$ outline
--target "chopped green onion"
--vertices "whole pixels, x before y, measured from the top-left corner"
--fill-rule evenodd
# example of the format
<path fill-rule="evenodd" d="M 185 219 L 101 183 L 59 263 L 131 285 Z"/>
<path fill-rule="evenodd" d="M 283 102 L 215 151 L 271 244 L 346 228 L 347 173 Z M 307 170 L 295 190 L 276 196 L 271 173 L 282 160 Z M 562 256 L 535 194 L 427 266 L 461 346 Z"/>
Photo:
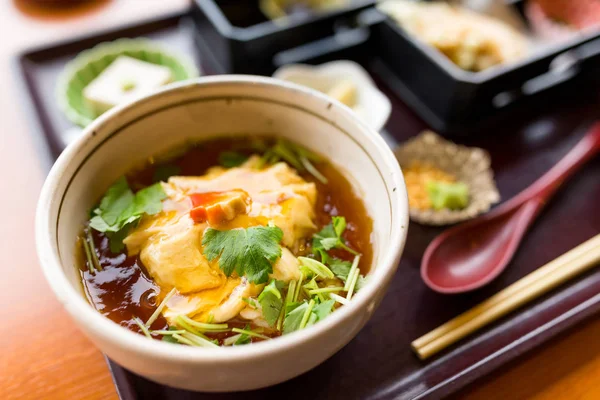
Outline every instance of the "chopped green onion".
<path fill-rule="evenodd" d="M 276 324 L 277 329 L 281 331 L 285 317 L 287 306 L 294 301 L 294 298 L 296 287 L 297 282 L 293 280 L 289 282 L 288 290 L 287 291 L 285 300 L 282 308 L 280 317 L 277 322 L 277 326 Z"/>
<path fill-rule="evenodd" d="M 235 344 L 239 338 L 240 339 L 242 336 L 242 334 L 237 334 L 232 336 L 231 336 L 223 340 L 223 345 L 227 346 L 231 346 Z"/>
<path fill-rule="evenodd" d="M 300 171 L 304 169 L 302 164 L 299 161 L 296 154 L 294 154 L 294 151 L 288 147 L 287 143 L 281 140 L 279 140 L 272 149 L 272 152 L 280 157 L 296 169 Z"/>
<path fill-rule="evenodd" d="M 358 255 L 354 258 L 352 266 L 348 274 L 344 288 L 345 291 L 348 291 L 349 289 L 350 284 L 352 280 L 353 275 L 358 271 L 358 266 L 360 259 L 360 255 Z"/>
<path fill-rule="evenodd" d="M 164 335 L 168 335 L 181 334 L 187 332 L 184 330 L 154 330 L 150 332 L 154 334 Z"/>
<path fill-rule="evenodd" d="M 201 347 L 219 347 L 215 343 L 208 339 L 198 336 L 194 335 L 190 332 L 186 332 L 186 333 L 181 334 L 181 336 L 194 343 Z M 175 335 L 172 336 L 175 337 Z"/>
<path fill-rule="evenodd" d="M 295 293 L 296 285 L 297 282 L 292 280 L 289 283 L 288 291 L 287 292 L 285 301 L 286 303 L 293 302 Z"/>
<path fill-rule="evenodd" d="M 309 298 L 313 295 L 310 294 L 310 290 L 319 289 L 319 288 L 314 278 L 306 284 L 303 287 L 308 298 Z M 325 298 L 322 293 L 317 295 L 318 296 L 320 301 L 325 301 Z"/>
<path fill-rule="evenodd" d="M 171 336 L 177 340 L 181 343 L 186 344 L 190 346 L 197 347 L 201 347 L 200 345 L 195 343 L 184 337 L 178 334 L 175 334 Z"/>
<path fill-rule="evenodd" d="M 207 323 L 212 323 L 214 319 L 214 315 L 211 313 L 210 312 L 208 318 Z"/>
<path fill-rule="evenodd" d="M 345 305 L 349 303 L 349 301 L 345 298 L 333 293 L 330 293 L 329 295 L 331 299 L 332 299 L 338 302 L 343 305 Z"/>
<path fill-rule="evenodd" d="M 315 166 L 305 157 L 301 155 L 299 159 L 302 164 L 307 171 L 323 184 L 327 184 L 328 182 L 327 178 L 319 172 Z"/>
<path fill-rule="evenodd" d="M 150 317 L 146 323 L 145 326 L 149 328 L 152 325 L 162 312 L 164 308 L 169 300 L 175 293 L 176 289 L 174 287 L 165 297 L 161 302 L 154 312 Z"/>
<path fill-rule="evenodd" d="M 300 294 L 300 290 L 302 289 L 302 283 L 304 279 L 304 274 L 302 273 L 300 273 L 300 277 L 297 282 L 293 299 L 293 302 L 297 302 Z"/>
<path fill-rule="evenodd" d="M 195 335 L 203 337 L 207 340 L 206 336 L 191 326 L 183 319 L 181 315 L 180 315 L 175 318 L 176 325 Z"/>
<path fill-rule="evenodd" d="M 281 330 L 281 329 L 285 315 L 285 301 L 280 310 L 280 313 L 278 318 L 276 322 L 276 328 L 277 330 Z"/>
<path fill-rule="evenodd" d="M 345 289 L 342 287 L 325 287 L 327 288 L 323 288 L 313 289 L 309 290 L 309 294 L 312 296 L 316 294 L 328 293 L 337 292 L 343 291 Z"/>
<path fill-rule="evenodd" d="M 149 331 L 143 323 L 138 317 L 133 317 L 133 321 L 139 326 L 143 334 L 147 337 L 151 339 L 152 339 L 152 337 Z"/>
<path fill-rule="evenodd" d="M 351 299 L 354 292 L 354 290 L 360 274 L 358 270 L 356 270 L 352 279 L 350 283 L 346 298 L 349 300 Z"/>
<path fill-rule="evenodd" d="M 310 258 L 304 257 L 298 257 L 298 259 L 301 263 L 301 265 L 306 267 L 316 274 L 318 276 L 325 278 L 331 279 L 335 277 L 334 273 L 322 263 L 316 260 Z"/>
<path fill-rule="evenodd" d="M 246 335 L 255 337 L 267 340 L 271 339 L 271 338 L 249 330 L 237 328 L 232 328 L 232 331 L 237 333 L 246 334 Z"/>
<path fill-rule="evenodd" d="M 86 238 L 81 238 L 84 249 L 86 255 L 89 272 L 93 274 L 96 272 L 95 268 L 92 260 L 91 253 L 88 242 L 87 242 Z"/>
<path fill-rule="evenodd" d="M 300 324 L 299 329 L 303 329 L 306 325 L 312 312 L 312 310 L 315 304 L 315 300 L 311 299 L 305 312 L 302 319 Z"/>
<path fill-rule="evenodd" d="M 194 320 L 184 315 L 181 315 L 176 318 L 183 320 L 186 323 L 193 327 L 198 329 L 204 332 L 209 331 L 219 331 L 228 329 L 228 324 L 219 324 L 201 323 Z"/>
<path fill-rule="evenodd" d="M 103 270 L 97 255 L 96 250 L 91 232 L 88 228 L 87 233 L 87 238 L 92 259 L 96 270 L 101 271 Z"/>

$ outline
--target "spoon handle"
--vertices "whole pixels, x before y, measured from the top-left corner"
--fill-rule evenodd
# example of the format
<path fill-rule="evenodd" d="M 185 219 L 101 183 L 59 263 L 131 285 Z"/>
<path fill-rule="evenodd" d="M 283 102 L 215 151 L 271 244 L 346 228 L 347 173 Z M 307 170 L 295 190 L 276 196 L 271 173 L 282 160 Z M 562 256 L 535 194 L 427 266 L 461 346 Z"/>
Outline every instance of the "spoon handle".
<path fill-rule="evenodd" d="M 596 122 L 578 143 L 553 167 L 530 186 L 517 195 L 510 202 L 509 208 L 517 206 L 534 199 L 543 204 L 551 197 L 566 180 L 583 166 L 588 161 L 600 152 L 600 122 Z"/>

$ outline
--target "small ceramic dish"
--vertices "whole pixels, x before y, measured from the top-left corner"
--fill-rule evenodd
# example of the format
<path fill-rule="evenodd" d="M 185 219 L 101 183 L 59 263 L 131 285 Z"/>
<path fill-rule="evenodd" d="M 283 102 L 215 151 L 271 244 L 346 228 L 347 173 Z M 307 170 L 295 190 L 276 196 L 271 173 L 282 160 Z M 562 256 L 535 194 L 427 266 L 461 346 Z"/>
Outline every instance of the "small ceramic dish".
<path fill-rule="evenodd" d="M 380 135 L 361 121 L 347 108 L 314 90 L 271 78 L 223 75 L 172 84 L 153 94 L 113 108 L 95 120 L 59 157 L 49 174 L 39 200 L 36 219 L 36 239 L 38 253 L 45 276 L 59 300 L 82 330 L 107 356 L 129 370 L 154 381 L 174 387 L 203 391 L 234 391 L 254 389 L 278 383 L 294 377 L 320 364 L 349 342 L 367 322 L 381 301 L 396 270 L 406 238 L 408 223 L 408 204 L 402 173 L 392 152 Z M 82 287 L 76 259 L 76 239 L 89 215 L 89 210 L 111 183 L 133 167 L 154 156 L 183 143 L 211 137 L 253 134 L 268 134 L 292 140 L 309 149 L 324 155 L 345 175 L 363 200 L 368 214 L 373 220 L 373 260 L 368 281 L 349 303 L 314 326 L 271 340 L 244 346 L 201 348 L 174 345 L 162 341 L 152 340 L 133 332 L 103 316 L 89 304 Z"/>
<path fill-rule="evenodd" d="M 172 81 L 180 81 L 198 76 L 199 72 L 193 62 L 182 56 L 173 54 L 160 46 L 146 39 L 129 39 L 125 38 L 110 42 L 101 43 L 90 49 L 84 51 L 66 65 L 64 70 L 59 78 L 56 90 L 56 94 L 59 106 L 69 120 L 78 126 L 85 127 L 99 116 L 85 100 L 83 94 L 85 87 L 93 81 L 107 67 L 119 56 L 126 56 L 162 66 L 167 67 L 172 71 Z"/>
<path fill-rule="evenodd" d="M 500 200 L 500 196 L 494 180 L 490 156 L 486 151 L 480 148 L 462 146 L 446 140 L 431 131 L 424 131 L 416 137 L 397 147 L 394 152 L 401 166 L 405 168 L 415 161 L 432 165 L 437 168 L 455 177 L 457 181 L 465 183 L 469 191 L 469 201 L 466 208 L 458 210 L 442 209 L 442 210 L 410 208 L 410 218 L 414 221 L 426 225 L 448 225 L 470 219 L 489 210 L 493 204 Z"/>
<path fill-rule="evenodd" d="M 377 87 L 365 69 L 355 62 L 344 60 L 340 60 L 314 66 L 299 64 L 292 64 L 281 67 L 274 73 L 273 77 L 292 82 L 315 89 L 326 94 L 337 83 L 344 80 L 352 82 L 356 88 L 356 104 L 353 110 L 373 129 L 378 131 L 383 128 L 391 113 L 391 102 Z"/>

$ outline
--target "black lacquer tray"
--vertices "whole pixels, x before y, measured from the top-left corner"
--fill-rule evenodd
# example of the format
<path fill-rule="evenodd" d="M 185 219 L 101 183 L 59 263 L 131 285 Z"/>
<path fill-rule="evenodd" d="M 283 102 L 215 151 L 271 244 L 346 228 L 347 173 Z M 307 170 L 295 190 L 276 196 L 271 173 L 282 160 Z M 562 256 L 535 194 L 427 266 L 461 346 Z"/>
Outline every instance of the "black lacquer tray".
<path fill-rule="evenodd" d="M 477 291 L 463 295 L 447 296 L 434 293 L 423 284 L 419 275 L 419 265 L 425 246 L 442 230 L 415 224 L 410 225 L 408 240 L 399 269 L 384 300 L 372 319 L 353 341 L 324 363 L 308 373 L 276 386 L 251 392 L 222 394 L 192 393 L 162 386 L 135 375 L 108 361 L 121 398 L 127 400 L 153 398 L 180 399 L 258 399 L 274 397 L 292 399 L 406 399 L 441 398 L 546 341 L 600 310 L 600 270 L 593 270 L 499 321 L 428 361 L 421 361 L 409 350 L 411 341 L 488 297 L 542 265 L 600 232 L 600 158 L 593 161 L 562 189 L 532 228 L 508 269 L 491 284 Z M 580 137 L 588 123 L 599 115 L 600 96 L 593 78 L 584 74 L 560 92 L 559 100 L 544 98 L 526 108 L 521 108 L 509 119 L 498 120 L 493 126 L 460 140 L 463 144 L 481 146 L 491 153 L 498 186 L 503 199 L 507 199 L 531 183 L 565 154 Z M 58 155 L 67 139 L 65 135 L 72 127 L 57 108 L 53 95 L 56 78 L 65 63 L 79 52 L 97 43 L 122 37 L 147 37 L 190 55 L 201 64 L 206 74 L 214 72 L 194 45 L 194 30 L 188 15 L 174 15 L 125 28 L 25 52 L 18 59 L 18 74 L 24 79 L 41 139 L 46 140 L 53 155 Z M 394 86 L 400 83 L 379 58 L 366 56 L 360 60 L 393 103 L 393 113 L 383 133 L 391 145 L 408 139 L 428 126 L 398 98 Z"/>

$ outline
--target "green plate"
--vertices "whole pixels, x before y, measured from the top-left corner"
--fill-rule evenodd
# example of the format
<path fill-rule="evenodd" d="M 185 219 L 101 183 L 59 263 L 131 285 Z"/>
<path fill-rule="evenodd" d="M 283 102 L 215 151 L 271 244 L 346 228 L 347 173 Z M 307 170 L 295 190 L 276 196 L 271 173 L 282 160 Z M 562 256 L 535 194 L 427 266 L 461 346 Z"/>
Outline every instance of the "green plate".
<path fill-rule="evenodd" d="M 170 53 L 151 41 L 144 39 L 120 39 L 115 41 L 103 43 L 82 52 L 74 59 L 67 64 L 58 82 L 57 95 L 60 107 L 70 121 L 82 127 L 86 126 L 99 116 L 87 103 L 83 95 L 84 88 L 90 83 L 108 66 L 119 56 L 123 55 L 170 68 L 172 72 L 173 81 L 180 81 L 199 76 L 199 71 L 192 62 L 184 57 Z"/>

